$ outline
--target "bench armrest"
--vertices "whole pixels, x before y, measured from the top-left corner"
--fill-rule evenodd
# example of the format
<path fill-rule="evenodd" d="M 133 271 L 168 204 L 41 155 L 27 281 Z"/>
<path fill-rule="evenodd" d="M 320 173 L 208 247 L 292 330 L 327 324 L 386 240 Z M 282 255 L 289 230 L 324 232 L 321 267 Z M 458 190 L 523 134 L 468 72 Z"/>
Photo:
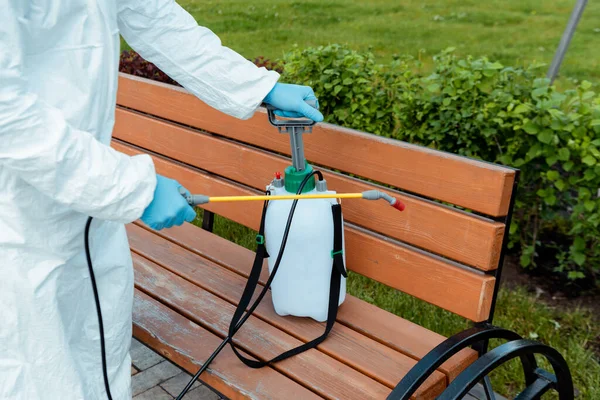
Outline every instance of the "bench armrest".
<path fill-rule="evenodd" d="M 541 395 L 550 389 L 555 389 L 558 393 L 560 400 L 573 400 L 574 392 L 572 378 L 566 361 L 558 351 L 544 344 L 529 340 L 520 339 L 503 344 L 483 355 L 460 374 L 437 399 L 440 400 L 456 400 L 461 399 L 480 381 L 496 368 L 515 357 L 528 358 L 534 358 L 535 354 L 544 356 L 552 365 L 555 376 L 541 369 L 537 368 L 531 372 L 535 375 L 536 379 L 527 383 L 527 388 L 519 395 L 517 399 L 526 400 L 539 399 Z"/>
<path fill-rule="evenodd" d="M 408 400 L 425 380 L 440 366 L 450 358 L 463 349 L 476 344 L 485 343 L 491 339 L 504 339 L 510 341 L 520 340 L 522 337 L 516 333 L 506 329 L 493 326 L 489 324 L 480 324 L 459 333 L 449 338 L 434 348 L 414 366 L 404 378 L 400 381 L 387 398 L 389 400 Z M 526 377 L 526 381 L 528 385 L 532 384 L 536 379 L 534 372 L 537 367 L 535 359 L 532 355 L 526 354 L 521 357 Z"/>

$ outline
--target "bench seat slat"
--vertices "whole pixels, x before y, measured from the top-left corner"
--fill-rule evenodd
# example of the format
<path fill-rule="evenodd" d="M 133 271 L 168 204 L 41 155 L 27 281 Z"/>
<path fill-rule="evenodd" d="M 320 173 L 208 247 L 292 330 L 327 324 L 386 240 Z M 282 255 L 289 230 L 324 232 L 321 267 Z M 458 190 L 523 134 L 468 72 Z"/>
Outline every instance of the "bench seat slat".
<path fill-rule="evenodd" d="M 421 359 L 433 348 L 444 341 L 445 337 L 347 294 L 344 306 L 340 308 L 338 315 L 338 322 L 417 360 Z M 254 252 L 204 230 L 200 230 L 191 224 L 186 224 L 163 231 L 152 231 L 153 235 L 160 236 L 199 255 L 223 266 L 247 278 L 249 274 L 254 257 Z M 447 375 L 449 380 L 453 380 L 460 372 L 474 361 L 477 356 L 475 350 L 465 349 L 450 359 L 438 369 Z M 127 227 L 131 240 L 138 240 L 139 229 L 145 229 L 142 224 L 137 230 L 133 225 Z M 263 286 L 269 277 L 266 261 L 259 281 Z"/>
<path fill-rule="evenodd" d="M 508 168 L 436 151 L 430 149 L 326 124 L 318 124 L 311 135 L 305 135 L 305 150 L 307 159 L 315 163 L 358 175 L 429 197 L 445 201 L 494 216 L 507 215 L 515 172 Z M 279 135 L 268 122 L 265 111 L 260 109 L 252 119 L 244 121 L 230 117 L 208 106 L 183 89 L 120 73 L 117 101 L 120 105 L 141 111 L 285 154 L 290 154 L 289 140 L 286 135 Z"/>
<path fill-rule="evenodd" d="M 136 289 L 134 294 L 133 313 L 133 332 L 135 337 L 193 375 L 220 343 L 222 339 Z M 252 370 L 241 364 L 230 348 L 226 347 L 202 376 L 202 380 L 232 400 L 241 399 L 266 400 L 295 399 L 317 400 L 321 397 L 269 367 L 258 370 Z"/>
<path fill-rule="evenodd" d="M 377 238 L 347 224 L 345 230 L 348 269 L 352 270 L 407 293 L 475 321 L 486 320 L 489 311 L 495 278 L 465 270 L 405 246 Z M 223 180 L 159 157 L 153 156 L 157 172 L 175 178 L 191 192 L 199 193 L 208 191 L 217 195 L 251 195 L 259 192 Z M 262 206 L 262 202 L 248 202 L 238 206 L 222 203 L 209 204 L 207 208 L 225 217 L 257 230 Z M 114 142 L 112 147 L 127 154 L 140 154 L 140 150 Z"/>
<path fill-rule="evenodd" d="M 504 229 L 504 224 L 455 210 L 412 196 L 396 194 L 407 206 L 406 212 L 400 214 L 383 202 L 348 201 L 344 203 L 344 219 L 358 225 L 483 270 L 497 269 Z M 290 161 L 286 158 L 197 131 L 126 110 L 117 109 L 114 136 L 124 141 L 263 191 L 266 184 L 272 177 L 275 171 L 283 171 Z M 375 188 L 379 188 L 359 180 L 321 169 L 330 188 L 339 192 L 361 192 Z"/>
<path fill-rule="evenodd" d="M 139 227 L 131 226 L 128 231 L 132 248 L 134 252 L 191 282 L 199 287 L 232 304 L 237 304 L 245 284 L 245 278 L 211 262 L 198 255 L 178 246 L 151 232 Z M 368 338 L 342 325 L 336 325 L 327 340 L 318 347 L 318 349 L 362 373 L 392 388 L 416 363 L 414 360 L 378 342 Z M 255 312 L 254 315 L 271 325 L 305 342 L 309 341 L 322 334 L 324 325 L 310 319 L 286 318 L 277 315 L 272 306 L 269 292 Z M 439 394 L 445 385 L 445 376 L 437 371 L 416 395 L 416 398 L 428 398 L 435 394 Z M 150 276 L 139 269 L 139 263 L 146 263 L 136 257 L 136 281 L 139 286 Z"/>
<path fill-rule="evenodd" d="M 227 334 L 229 323 L 235 309 L 233 305 L 156 264 L 139 256 L 133 255 L 136 287 L 152 297 L 159 298 L 161 302 L 198 324 L 222 337 Z M 390 389 L 314 348 L 296 356 L 273 365 L 272 368 L 326 398 L 333 399 L 363 400 L 368 399 L 383 399 L 390 393 Z M 272 358 L 287 350 L 300 345 L 300 341 L 252 315 L 234 337 L 234 343 L 248 353 L 263 360 Z"/>

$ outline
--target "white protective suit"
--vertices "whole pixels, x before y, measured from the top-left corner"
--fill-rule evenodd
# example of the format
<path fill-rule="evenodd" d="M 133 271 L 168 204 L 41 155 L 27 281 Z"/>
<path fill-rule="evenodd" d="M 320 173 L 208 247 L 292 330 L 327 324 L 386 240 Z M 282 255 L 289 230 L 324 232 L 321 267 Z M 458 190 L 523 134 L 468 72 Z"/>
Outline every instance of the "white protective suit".
<path fill-rule="evenodd" d="M 85 257 L 83 235 L 87 216 L 93 216 L 90 243 L 103 312 L 111 390 L 115 400 L 130 399 L 130 355 L 133 270 L 124 224 L 138 219 L 152 199 L 156 180 L 153 164 L 148 155 L 130 157 L 109 148 L 113 128 L 118 72 L 120 32 L 132 47 L 209 105 L 238 118 L 250 117 L 280 76 L 258 68 L 234 52 L 222 46 L 217 36 L 201 26 L 173 0 L 0 0 L 0 400 L 38 400 L 105 399 L 97 319 Z"/>

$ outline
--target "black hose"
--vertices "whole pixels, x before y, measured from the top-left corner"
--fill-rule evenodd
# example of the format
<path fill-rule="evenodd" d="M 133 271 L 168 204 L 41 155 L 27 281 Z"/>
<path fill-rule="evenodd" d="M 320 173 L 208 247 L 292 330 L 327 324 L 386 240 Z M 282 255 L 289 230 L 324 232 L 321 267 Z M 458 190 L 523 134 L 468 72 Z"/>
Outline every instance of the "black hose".
<path fill-rule="evenodd" d="M 287 241 L 293 217 L 298 199 L 293 200 L 293 201 L 285 228 L 279 252 L 272 271 L 260 294 L 248 311 L 247 311 L 234 328 L 232 334 L 227 336 L 219 346 L 215 350 L 194 376 L 190 380 L 186 386 L 175 400 L 181 400 L 189 390 L 198 378 L 208 367 L 220 352 L 233 338 L 233 337 L 255 310 L 266 294 L 275 276 L 282 258 Z M 319 180 L 323 180 L 323 174 L 319 171 L 313 171 L 303 179 L 298 189 L 296 194 L 301 194 L 304 187 L 310 178 L 318 174 Z"/>
<path fill-rule="evenodd" d="M 99 328 L 101 349 L 102 369 L 105 389 L 109 400 L 112 400 L 108 376 L 107 367 L 105 344 L 103 321 L 98 291 L 89 248 L 89 230 L 93 218 L 89 217 L 86 223 L 85 230 L 85 247 L 87 263 L 91 280 L 95 302 Z"/>
<path fill-rule="evenodd" d="M 247 311 L 234 328 L 233 333 L 225 338 L 224 340 L 211 355 L 178 396 L 176 400 L 181 400 L 189 390 L 198 377 L 207 369 L 210 364 L 233 337 L 255 310 L 266 294 L 274 278 L 282 258 L 298 199 L 295 199 L 292 204 L 285 229 L 279 253 L 269 278 L 260 294 L 248 311 Z M 86 223 L 84 236 L 86 257 L 94 296 L 99 328 L 101 351 L 102 369 L 105 389 L 107 394 L 108 400 L 112 400 L 108 376 L 103 321 L 101 308 L 95 276 L 89 248 L 89 230 L 93 217 L 89 217 Z M 319 180 L 323 180 L 323 174 L 319 171 L 313 171 L 303 179 L 296 194 L 301 194 L 308 180 L 314 175 L 318 175 Z"/>

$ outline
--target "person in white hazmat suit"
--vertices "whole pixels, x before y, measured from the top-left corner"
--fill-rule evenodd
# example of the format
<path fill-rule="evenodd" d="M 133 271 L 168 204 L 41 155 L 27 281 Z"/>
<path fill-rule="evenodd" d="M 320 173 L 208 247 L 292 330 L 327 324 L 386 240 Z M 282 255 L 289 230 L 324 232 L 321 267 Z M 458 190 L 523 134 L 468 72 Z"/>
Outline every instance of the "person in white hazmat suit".
<path fill-rule="evenodd" d="M 93 217 L 90 233 L 91 252 L 98 285 L 105 328 L 108 373 L 113 400 L 131 399 L 129 354 L 133 292 L 133 270 L 124 224 L 140 219 L 157 230 L 192 220 L 196 214 L 179 193 L 178 182 L 156 175 L 151 158 L 146 155 L 129 157 L 110 148 L 116 102 L 120 33 L 133 48 L 208 105 L 240 119 L 249 118 L 263 101 L 273 105 L 285 116 L 304 116 L 320 122 L 322 115 L 303 100 L 317 100 L 309 87 L 277 83 L 279 74 L 257 67 L 220 43 L 218 37 L 198 23 L 173 0 L 0 0 L 0 400 L 35 400 L 106 399 L 101 364 L 98 324 L 84 249 L 84 226 L 89 215 Z"/>

